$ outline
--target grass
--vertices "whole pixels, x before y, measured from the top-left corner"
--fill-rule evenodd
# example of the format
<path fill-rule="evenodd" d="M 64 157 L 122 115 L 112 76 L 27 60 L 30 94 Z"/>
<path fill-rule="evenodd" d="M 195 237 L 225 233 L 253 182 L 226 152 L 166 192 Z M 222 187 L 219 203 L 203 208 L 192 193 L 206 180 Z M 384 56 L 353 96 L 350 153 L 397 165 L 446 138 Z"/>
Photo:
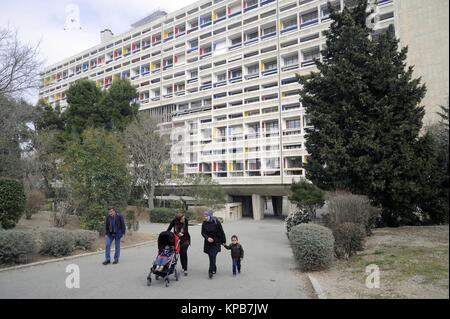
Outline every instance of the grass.
<path fill-rule="evenodd" d="M 394 229 L 385 228 L 375 231 L 373 235 L 367 239 L 366 250 L 347 260 L 336 260 L 334 265 L 329 271 L 316 274 L 320 283 L 324 286 L 331 298 L 448 298 L 449 292 L 449 259 L 448 226 L 436 226 L 432 227 L 405 227 Z M 380 289 L 368 289 L 365 285 L 366 276 L 365 269 L 369 264 L 376 264 L 380 270 Z"/>

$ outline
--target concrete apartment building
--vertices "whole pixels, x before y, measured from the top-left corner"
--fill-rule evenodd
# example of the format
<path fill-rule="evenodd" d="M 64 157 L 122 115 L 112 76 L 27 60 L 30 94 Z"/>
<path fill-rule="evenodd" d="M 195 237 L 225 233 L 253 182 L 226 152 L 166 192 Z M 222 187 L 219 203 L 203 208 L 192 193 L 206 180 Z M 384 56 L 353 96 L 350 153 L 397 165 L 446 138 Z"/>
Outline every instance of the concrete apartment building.
<path fill-rule="evenodd" d="M 295 74 L 307 74 L 315 69 L 315 59 L 321 59 L 320 52 L 325 41 L 323 31 L 329 27 L 330 21 L 325 0 L 202 0 L 170 14 L 158 11 L 134 24 L 129 32 L 115 36 L 108 30 L 103 31 L 101 44 L 47 68 L 43 74 L 40 96 L 51 104 L 66 105 L 64 93 L 72 82 L 81 78 L 90 78 L 106 90 L 116 78 L 127 78 L 138 88 L 141 111 L 148 112 L 159 119 L 162 129 L 170 133 L 172 145 L 171 155 L 172 171 L 178 174 L 206 174 L 222 185 L 229 196 L 230 202 L 241 203 L 240 211 L 245 215 L 259 219 L 268 213 L 280 216 L 288 213 L 290 206 L 287 196 L 290 183 L 305 175 L 304 164 L 308 158 L 304 139 L 305 128 L 309 126 L 308 118 L 300 102 Z M 408 63 L 419 64 L 417 76 L 423 75 L 429 90 L 427 110 L 436 111 L 436 103 L 444 104 L 448 95 L 448 0 L 421 1 L 417 0 L 378 0 L 379 15 L 375 30 L 382 31 L 392 24 L 401 37 L 403 33 L 402 45 L 411 44 Z M 431 15 L 424 28 L 429 32 L 440 30 L 427 40 L 420 28 L 423 22 L 420 14 L 425 11 Z M 333 4 L 341 8 L 352 4 L 352 0 L 333 0 Z M 416 31 L 422 38 L 423 47 L 417 43 Z M 429 1 L 432 10 L 414 10 L 427 6 Z M 430 61 L 429 56 L 439 57 Z"/>

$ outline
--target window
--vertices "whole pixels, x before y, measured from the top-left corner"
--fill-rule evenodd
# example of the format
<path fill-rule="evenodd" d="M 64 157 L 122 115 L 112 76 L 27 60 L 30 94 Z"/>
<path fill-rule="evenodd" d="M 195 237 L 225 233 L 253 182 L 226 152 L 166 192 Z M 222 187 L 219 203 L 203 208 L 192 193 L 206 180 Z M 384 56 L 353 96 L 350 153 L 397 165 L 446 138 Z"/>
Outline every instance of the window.
<path fill-rule="evenodd" d="M 302 148 L 302 144 L 290 144 L 288 145 L 284 145 L 284 147 L 283 148 L 287 150 L 296 149 L 300 149 Z"/>
<path fill-rule="evenodd" d="M 301 27 L 305 27 L 313 24 L 318 22 L 318 13 L 315 9 L 315 11 L 309 12 L 301 15 Z"/>
<path fill-rule="evenodd" d="M 192 70 L 194 71 L 190 71 L 190 77 L 191 79 L 199 77 L 198 76 L 198 71 L 196 70 Z"/>
<path fill-rule="evenodd" d="M 287 157 L 285 158 L 286 168 L 301 168 L 303 163 L 302 160 L 302 156 L 297 156 L 293 157 Z"/>
<path fill-rule="evenodd" d="M 217 77 L 217 82 L 227 81 L 226 80 L 226 73 L 220 73 L 222 74 L 218 74 Z"/>
<path fill-rule="evenodd" d="M 276 26 L 270 26 L 272 27 L 268 27 L 264 29 L 263 30 L 263 34 L 265 35 L 270 34 L 276 32 Z"/>
<path fill-rule="evenodd" d="M 276 60 L 274 61 L 270 61 L 265 63 L 264 66 L 266 71 L 276 69 L 277 67 L 277 62 Z"/>
<path fill-rule="evenodd" d="M 259 65 L 257 64 L 249 66 L 248 67 L 248 75 L 254 75 L 259 73 Z"/>
<path fill-rule="evenodd" d="M 238 37 L 237 37 L 233 39 L 231 39 L 231 45 L 235 45 L 240 44 L 242 40 L 240 36 Z"/>
<path fill-rule="evenodd" d="M 298 119 L 292 119 L 286 120 L 286 129 L 299 129 L 300 127 L 300 118 L 296 118 Z"/>
<path fill-rule="evenodd" d="M 266 168 L 269 169 L 279 169 L 280 167 L 280 163 L 279 158 L 268 158 L 270 159 L 266 159 Z"/>
<path fill-rule="evenodd" d="M 230 77 L 231 79 L 238 78 L 242 76 L 242 72 L 241 69 L 233 69 L 235 70 L 231 70 L 230 73 L 231 76 Z"/>
<path fill-rule="evenodd" d="M 298 63 L 298 55 L 296 54 L 294 55 L 288 56 L 284 58 L 284 65 L 287 66 L 297 65 Z"/>

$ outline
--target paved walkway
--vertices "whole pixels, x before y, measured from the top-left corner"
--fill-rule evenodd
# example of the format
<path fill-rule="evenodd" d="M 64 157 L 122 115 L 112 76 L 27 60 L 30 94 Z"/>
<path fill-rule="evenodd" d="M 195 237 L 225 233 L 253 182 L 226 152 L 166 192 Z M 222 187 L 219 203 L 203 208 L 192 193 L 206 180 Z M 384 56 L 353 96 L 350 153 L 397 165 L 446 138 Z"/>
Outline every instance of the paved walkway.
<path fill-rule="evenodd" d="M 103 255 L 89 256 L 16 270 L 0 272 L 0 298 L 194 298 L 208 299 L 215 298 L 305 298 L 303 278 L 296 269 L 291 249 L 285 234 L 283 221 L 274 219 L 258 221 L 245 219 L 223 224 L 228 242 L 233 234 L 238 235 L 245 251 L 241 274 L 235 277 L 232 276 L 230 251 L 223 249 L 217 258 L 218 271 L 213 279 L 208 279 L 207 273 L 208 265 L 208 257 L 203 252 L 203 239 L 200 234 L 200 226 L 190 226 L 192 244 L 189 249 L 189 273 L 187 277 L 182 276 L 178 282 L 172 279 L 170 287 L 166 288 L 162 281 L 152 281 L 152 286 L 147 287 L 146 282 L 147 273 L 156 253 L 156 243 L 122 250 L 121 260 L 119 264 L 102 266 Z M 77 264 L 80 268 L 80 288 L 68 289 L 64 284 L 68 275 L 65 271 L 68 264 Z M 168 225 L 158 224 L 143 224 L 140 231 L 158 233 L 165 229 Z"/>

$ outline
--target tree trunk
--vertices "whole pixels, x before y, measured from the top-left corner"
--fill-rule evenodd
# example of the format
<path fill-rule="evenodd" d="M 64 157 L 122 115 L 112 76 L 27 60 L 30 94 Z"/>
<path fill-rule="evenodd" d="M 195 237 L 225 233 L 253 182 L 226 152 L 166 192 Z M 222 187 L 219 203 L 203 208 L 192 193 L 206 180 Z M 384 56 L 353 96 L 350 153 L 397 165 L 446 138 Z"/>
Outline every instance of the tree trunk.
<path fill-rule="evenodd" d="M 150 192 L 147 194 L 148 198 L 148 202 L 149 210 L 155 209 L 154 208 L 154 195 L 155 187 L 156 186 L 152 185 L 150 187 Z"/>

